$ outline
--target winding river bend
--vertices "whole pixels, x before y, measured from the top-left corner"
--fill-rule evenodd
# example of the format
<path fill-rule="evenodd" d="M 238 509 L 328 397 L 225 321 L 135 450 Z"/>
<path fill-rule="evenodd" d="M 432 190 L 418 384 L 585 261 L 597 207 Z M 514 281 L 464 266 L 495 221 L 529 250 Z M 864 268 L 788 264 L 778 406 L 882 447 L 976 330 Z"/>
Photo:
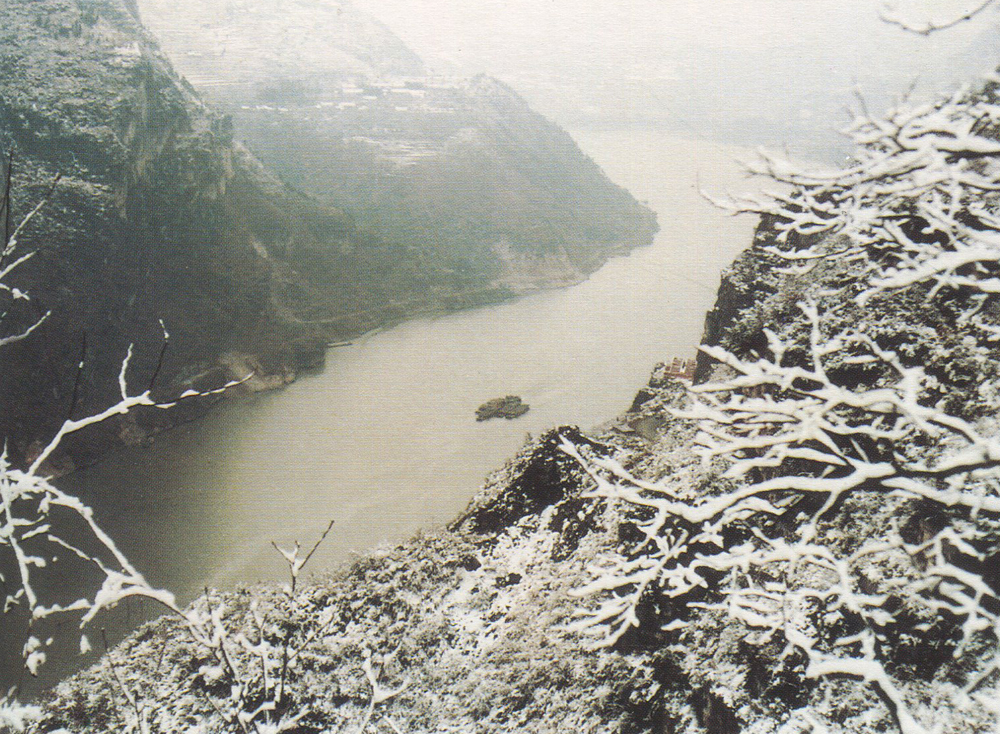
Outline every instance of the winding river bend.
<path fill-rule="evenodd" d="M 653 246 L 613 260 L 581 285 L 442 317 L 414 320 L 329 352 L 323 373 L 304 377 L 286 389 L 222 407 L 206 419 L 170 432 L 148 449 L 129 450 L 64 482 L 95 503 L 102 520 L 150 581 L 188 597 L 207 584 L 221 587 L 284 578 L 283 561 L 269 544 L 311 543 L 332 518 L 337 524 L 313 562 L 315 570 L 336 565 L 381 542 L 402 540 L 418 529 L 447 522 L 461 511 L 487 475 L 515 453 L 527 435 L 561 424 L 596 425 L 623 411 L 658 360 L 694 355 L 705 311 L 713 304 L 719 270 L 749 243 L 753 221 L 724 217 L 699 195 L 698 185 L 716 191 L 747 185 L 738 179 L 735 150 L 669 136 L 610 132 L 576 133 L 582 148 L 603 166 L 608 175 L 656 210 L 662 230 Z M 474 409 L 486 399 L 516 393 L 531 405 L 531 411 L 516 421 L 475 422 Z"/>
<path fill-rule="evenodd" d="M 715 192 L 747 189 L 734 160 L 741 151 L 651 132 L 576 132 L 575 138 L 612 178 L 656 210 L 662 230 L 652 246 L 611 261 L 587 281 L 570 288 L 537 294 L 512 302 L 434 318 L 414 320 L 328 352 L 326 368 L 279 391 L 223 405 L 206 418 L 161 436 L 150 449 L 129 449 L 60 482 L 95 506 L 99 520 L 149 581 L 188 600 L 206 585 L 228 588 L 262 580 L 283 580 L 287 572 L 271 541 L 286 547 L 297 539 L 310 546 L 331 519 L 337 525 L 311 563 L 312 570 L 328 570 L 381 543 L 403 540 L 420 529 L 445 524 L 462 510 L 488 474 L 516 452 L 526 436 L 561 424 L 598 425 L 626 409 L 656 362 L 676 356 L 694 356 L 705 312 L 713 304 L 720 270 L 750 241 L 754 221 L 724 217 L 699 195 L 699 186 Z M 474 409 L 487 399 L 506 394 L 520 394 L 532 409 L 518 420 L 475 422 Z M 68 670 L 58 663 L 45 671 L 47 677 Z"/>

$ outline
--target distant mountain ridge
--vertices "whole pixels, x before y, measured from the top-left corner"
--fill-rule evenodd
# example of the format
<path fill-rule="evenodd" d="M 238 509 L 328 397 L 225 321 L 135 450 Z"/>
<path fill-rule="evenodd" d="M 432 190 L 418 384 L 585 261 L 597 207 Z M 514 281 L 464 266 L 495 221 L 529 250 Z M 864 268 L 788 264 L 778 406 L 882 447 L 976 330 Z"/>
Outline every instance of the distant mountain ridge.
<path fill-rule="evenodd" d="M 469 291 L 484 277 L 517 293 L 578 280 L 601 265 L 608 255 L 648 241 L 655 227 L 652 214 L 610 181 L 563 130 L 535 112 L 511 87 L 483 74 L 470 79 L 427 75 L 419 58 L 382 25 L 344 0 L 210 0 L 206 3 L 141 0 L 143 17 L 162 36 L 164 49 L 209 102 L 234 118 L 236 136 L 286 182 L 329 204 L 345 209 L 365 228 L 406 250 L 416 261 L 440 261 Z"/>
<path fill-rule="evenodd" d="M 228 98 L 250 101 L 284 86 L 316 90 L 349 77 L 371 78 L 389 75 L 424 75 L 424 62 L 381 23 L 347 3 L 334 0 L 211 0 L 194 3 L 180 3 L 169 0 L 138 0 L 143 22 L 152 30 L 180 72 L 200 90 L 226 85 Z"/>

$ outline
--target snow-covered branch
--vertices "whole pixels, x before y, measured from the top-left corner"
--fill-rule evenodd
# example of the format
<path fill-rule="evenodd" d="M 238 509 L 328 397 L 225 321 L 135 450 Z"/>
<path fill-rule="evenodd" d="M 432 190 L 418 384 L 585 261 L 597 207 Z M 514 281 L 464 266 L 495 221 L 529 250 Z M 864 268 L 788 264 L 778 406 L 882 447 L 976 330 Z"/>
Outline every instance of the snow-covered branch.
<path fill-rule="evenodd" d="M 1000 197 L 1000 134 L 1000 107 L 989 92 L 973 94 L 963 89 L 939 103 L 897 108 L 883 118 L 860 114 L 844 132 L 858 145 L 854 163 L 843 170 L 808 170 L 761 150 L 748 169 L 777 183 L 777 190 L 756 198 L 711 200 L 731 213 L 754 213 L 770 217 L 774 240 L 759 245 L 765 252 L 788 260 L 796 272 L 804 272 L 820 260 L 848 258 L 868 263 L 868 287 L 860 297 L 862 303 L 875 294 L 927 283 L 932 294 L 945 288 L 994 296 L 1000 291 Z"/>
<path fill-rule="evenodd" d="M 11 232 L 10 221 L 12 205 L 11 196 L 11 163 L 9 158 L 5 179 L 6 183 L 0 207 L 4 219 L 2 236 L 3 240 L 0 250 L 0 302 L 0 325 L 11 315 L 16 304 L 29 304 L 31 299 L 28 293 L 7 283 L 8 279 L 16 269 L 32 258 L 33 251 L 18 255 L 18 239 L 26 227 L 48 201 L 60 179 L 57 175 L 47 193 L 17 225 Z M 40 313 L 35 315 L 25 323 L 23 317 L 10 333 L 0 332 L 0 347 L 26 338 L 51 316 L 49 312 Z"/>
<path fill-rule="evenodd" d="M 5 609 L 23 603 L 34 620 L 59 614 L 76 613 L 82 629 L 103 610 L 113 607 L 126 598 L 139 596 L 152 599 L 174 611 L 178 611 L 172 594 L 151 586 L 118 548 L 114 541 L 98 523 L 91 508 L 77 498 L 61 490 L 42 471 L 44 462 L 68 435 L 139 406 L 165 407 L 151 398 L 149 389 L 137 395 L 129 395 L 126 380 L 131 348 L 120 372 L 121 401 L 100 412 L 82 419 L 67 419 L 26 470 L 12 467 L 5 447 L 0 454 L 0 549 L 6 549 L 14 559 L 18 578 L 5 580 L 14 589 L 6 594 Z M 99 571 L 102 579 L 100 587 L 92 597 L 83 596 L 69 603 L 45 605 L 34 582 L 35 575 L 52 566 L 63 551 Z M 39 645 L 32 645 L 26 656 L 28 666 L 33 673 L 46 656 Z M 213 394 L 241 383 L 245 378 L 213 390 L 186 392 L 184 398 Z M 85 539 L 74 540 L 73 529 L 83 527 L 86 531 Z"/>
<path fill-rule="evenodd" d="M 898 2 L 888 2 L 884 3 L 880 16 L 883 21 L 900 27 L 909 32 L 925 35 L 950 28 L 971 20 L 994 4 L 995 0 L 976 0 L 972 2 L 961 0 L 954 11 L 939 17 L 923 17 L 919 18 L 900 8 Z"/>
<path fill-rule="evenodd" d="M 653 593 L 688 611 L 664 622 L 663 630 L 677 630 L 691 624 L 690 609 L 719 611 L 749 628 L 755 645 L 781 640 L 807 659 L 805 677 L 850 676 L 876 688 L 904 734 L 929 732 L 910 710 L 903 685 L 888 673 L 895 635 L 908 625 L 955 624 L 953 656 L 961 659 L 970 692 L 994 680 L 1000 635 L 1000 596 L 983 578 L 984 551 L 1000 522 L 1000 441 L 963 419 L 943 412 L 932 400 L 934 381 L 859 330 L 825 335 L 819 306 L 802 304 L 808 337 L 787 341 L 768 331 L 769 354 L 751 362 L 714 346 L 703 349 L 729 369 L 725 379 L 691 388 L 692 406 L 677 415 L 698 422 L 697 450 L 708 467 L 718 469 L 717 489 L 693 501 L 682 501 L 669 479 L 653 484 L 632 476 L 610 459 L 590 456 L 566 441 L 562 449 L 577 460 L 594 481 L 590 495 L 620 503 L 642 539 L 592 571 L 593 579 L 574 593 L 597 601 L 583 606 L 570 628 L 595 635 L 599 646 L 611 646 L 639 623 L 638 606 Z M 852 515 L 918 518 L 931 507 L 945 519 L 940 527 L 886 529 L 883 536 L 848 543 L 839 528 Z M 864 367 L 867 375 L 860 386 L 843 384 L 844 371 Z"/>

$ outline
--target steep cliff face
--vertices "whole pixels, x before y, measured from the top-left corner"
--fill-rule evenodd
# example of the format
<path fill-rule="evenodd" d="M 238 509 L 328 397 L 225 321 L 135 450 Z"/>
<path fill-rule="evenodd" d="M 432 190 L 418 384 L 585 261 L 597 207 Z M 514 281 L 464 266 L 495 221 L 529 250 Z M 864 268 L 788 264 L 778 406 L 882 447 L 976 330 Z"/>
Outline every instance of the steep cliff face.
<path fill-rule="evenodd" d="M 479 234 L 485 225 L 480 211 L 466 211 L 468 196 L 442 198 L 430 219 L 409 209 L 399 215 L 369 187 L 371 176 L 388 175 L 374 158 L 326 160 L 313 187 L 313 196 L 294 191 L 267 171 L 233 136 L 233 120 L 208 108 L 189 84 L 179 77 L 139 19 L 136 3 L 123 0 L 5 0 L 0 40 L 0 148 L 14 150 L 14 221 L 38 202 L 58 172 L 63 178 L 21 239 L 21 246 L 38 254 L 16 272 L 11 284 L 33 294 L 37 305 L 53 313 L 32 338 L 0 351 L 5 386 L 0 395 L 0 428 L 16 461 L 32 456 L 65 418 L 75 391 L 77 416 L 105 407 L 113 397 L 118 369 L 130 343 L 136 344 L 128 378 L 140 390 L 151 380 L 160 350 L 163 320 L 172 337 L 153 394 L 167 399 L 189 388 L 210 388 L 253 371 L 249 389 L 279 386 L 301 369 L 322 364 L 324 343 L 415 314 L 494 301 L 530 287 L 559 285 L 577 279 L 621 247 L 649 240 L 650 215 L 605 181 L 625 227 L 637 238 L 607 236 L 605 246 L 581 237 L 577 248 L 531 241 L 513 243 Z M 420 62 L 377 23 L 337 11 L 345 20 L 338 43 L 347 49 L 335 62 L 357 73 L 420 73 Z M 171 411 L 146 411 L 76 437 L 63 468 L 88 461 L 117 440 L 140 440 L 152 430 L 197 414 L 206 402 L 191 401 Z M 239 61 L 228 66 L 267 84 L 251 95 L 271 95 L 274 81 L 290 71 L 276 61 L 259 69 Z M 530 218 L 547 207 L 566 209 L 563 202 L 513 197 L 502 216 Z M 296 79 L 329 80 L 330 66 L 299 61 L 293 63 Z M 479 177 L 478 198 L 504 197 L 508 178 Z M 460 248 L 444 234 L 449 227 L 477 233 Z M 355 189 L 353 215 L 336 204 L 344 187 Z M 255 59 L 266 22 L 246 42 Z M 380 216 L 405 218 L 406 226 L 379 227 Z M 86 333 L 86 362 L 77 383 L 77 366 Z M 501 109 L 482 112 L 503 127 Z M 537 270 L 526 287 L 522 275 Z M 567 167 L 558 157 L 544 163 Z"/>
<path fill-rule="evenodd" d="M 4 385 L 0 415 L 14 458 L 28 457 L 66 416 L 84 335 L 88 344 L 79 387 L 78 414 L 106 405 L 129 342 L 137 346 L 128 377 L 140 389 L 150 380 L 162 339 L 161 318 L 172 335 L 156 392 L 166 397 L 186 387 L 207 387 L 250 367 L 264 381 L 321 360 L 322 334 L 299 318 L 310 299 L 293 292 L 308 289 L 308 281 L 296 276 L 290 250 L 334 253 L 356 240 L 350 220 L 337 210 L 314 205 L 272 180 L 252 157 L 232 141 L 229 121 L 207 109 L 190 87 L 180 80 L 136 18 L 134 6 L 115 0 L 4 3 L 0 87 L 0 146 L 14 152 L 14 221 L 40 200 L 56 173 L 63 175 L 51 198 L 21 238 L 21 247 L 38 253 L 14 275 L 15 283 L 53 314 L 33 337 L 2 351 Z M 92 445 L 80 455 L 85 460 L 100 448 Z M 112 429 L 127 432 L 132 420 Z M 140 422 L 160 419 L 139 415 Z"/>
<path fill-rule="evenodd" d="M 462 284 L 454 305 L 477 301 L 484 282 L 516 294 L 549 284 L 574 282 L 597 268 L 610 255 L 649 242 L 656 226 L 652 214 L 609 180 L 564 131 L 533 111 L 512 89 L 492 78 L 452 79 L 425 75 L 414 54 L 379 24 L 342 0 L 319 3 L 217 0 L 197 5 L 146 0 L 142 5 L 145 19 L 164 37 L 164 46 L 179 68 L 212 103 L 233 117 L 237 135 L 273 170 L 293 186 L 350 212 L 365 228 L 394 243 L 430 277 L 426 285 Z"/>

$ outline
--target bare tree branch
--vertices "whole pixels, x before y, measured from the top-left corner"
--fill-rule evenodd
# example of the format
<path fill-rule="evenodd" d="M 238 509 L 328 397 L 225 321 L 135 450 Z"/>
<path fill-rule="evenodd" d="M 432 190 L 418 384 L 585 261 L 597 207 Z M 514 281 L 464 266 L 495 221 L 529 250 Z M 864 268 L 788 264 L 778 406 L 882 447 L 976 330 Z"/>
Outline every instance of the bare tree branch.
<path fill-rule="evenodd" d="M 928 35 L 934 32 L 949 29 L 974 18 L 993 4 L 995 0 L 980 0 L 954 14 L 940 19 L 926 19 L 918 20 L 911 17 L 897 7 L 897 3 L 888 2 L 884 3 L 880 16 L 883 21 L 898 26 L 907 31 L 922 35 Z"/>

